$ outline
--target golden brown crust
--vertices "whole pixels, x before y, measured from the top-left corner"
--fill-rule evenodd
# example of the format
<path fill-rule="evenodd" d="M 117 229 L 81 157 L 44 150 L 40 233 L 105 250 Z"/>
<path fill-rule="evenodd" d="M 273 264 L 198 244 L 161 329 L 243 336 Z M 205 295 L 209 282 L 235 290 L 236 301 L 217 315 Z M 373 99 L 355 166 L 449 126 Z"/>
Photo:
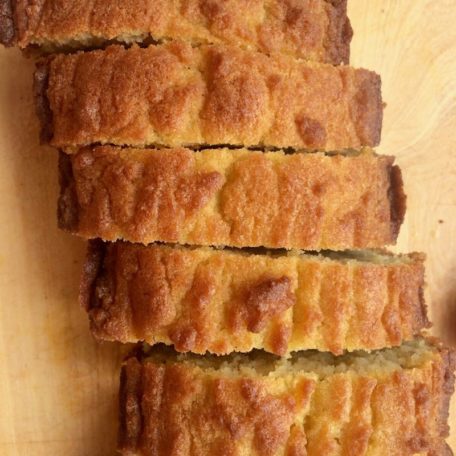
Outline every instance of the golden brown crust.
<path fill-rule="evenodd" d="M 149 145 L 189 146 L 211 144 L 221 144 L 302 149 L 306 148 L 330 151 L 374 146 L 379 144 L 383 111 L 379 76 L 370 71 L 343 66 L 337 67 L 300 61 L 282 56 L 269 57 L 259 53 L 241 50 L 226 46 L 204 46 L 194 49 L 180 41 L 146 48 L 111 46 L 105 50 L 67 55 L 58 55 L 48 62 L 49 80 L 48 87 L 43 97 L 47 97 L 52 115 L 51 126 L 44 124 L 53 134 L 50 144 L 70 152 L 81 146 L 99 143 L 140 146 Z"/>
<path fill-rule="evenodd" d="M 186 149 L 124 149 L 108 146 L 81 149 L 77 154 L 61 159 L 68 171 L 62 181 L 59 225 L 64 229 L 87 238 L 120 239 L 143 243 L 159 241 L 198 245 L 225 245 L 241 247 L 299 248 L 307 250 L 365 248 L 379 248 L 395 242 L 397 233 L 392 211 L 390 171 L 393 158 L 365 152 L 356 156 L 326 156 L 322 154 L 285 154 L 277 152 L 264 153 L 241 150 L 213 149 L 194 153 Z"/>
<path fill-rule="evenodd" d="M 49 66 L 50 58 L 48 59 L 44 59 L 39 61 L 36 66 L 36 70 L 34 74 L 33 89 L 34 93 L 36 112 L 41 124 L 40 139 L 42 143 L 47 143 L 53 138 L 52 123 L 52 113 L 50 109 L 49 102 L 46 95 L 49 81 Z"/>
<path fill-rule="evenodd" d="M 448 422 L 450 407 L 450 401 L 455 389 L 456 350 L 443 346 L 439 340 L 435 338 L 430 340 L 439 351 L 443 361 L 441 365 L 434 367 L 434 378 L 435 384 L 434 389 L 440 389 L 442 393 L 441 399 L 437 406 L 438 410 L 438 414 L 437 423 L 439 431 L 441 435 L 449 435 L 449 429 Z M 442 454 L 451 456 L 453 453 L 449 447 L 446 447 Z M 435 452 L 435 456 L 436 456 L 440 453 Z"/>
<path fill-rule="evenodd" d="M 390 191 L 391 211 L 392 216 L 391 217 L 393 231 L 397 236 L 404 219 L 406 211 L 406 196 L 404 192 L 402 174 L 401 169 L 396 165 L 391 167 Z"/>
<path fill-rule="evenodd" d="M 334 64 L 348 63 L 352 31 L 347 15 L 347 1 L 333 2 L 322 0 L 156 0 L 105 0 L 93 2 L 86 0 L 73 0 L 66 4 L 56 0 L 33 2 L 33 7 L 30 0 L 1 0 L 0 5 L 0 43 L 8 45 L 17 44 L 22 48 L 40 46 L 45 51 L 69 48 L 83 48 L 104 45 L 113 40 L 121 42 L 179 39 L 194 44 L 227 44 L 242 48 L 260 51 L 268 54 L 281 53 L 295 57 Z M 17 11 L 15 24 L 13 18 L 13 3 Z"/>
<path fill-rule="evenodd" d="M 123 367 L 120 408 L 122 415 L 119 444 L 120 454 L 142 456 L 153 454 L 159 456 L 177 455 L 186 456 L 225 454 L 232 456 L 299 455 L 384 456 L 413 456 L 417 454 L 436 456 L 451 453 L 445 442 L 448 431 L 439 417 L 447 415 L 447 393 L 445 384 L 454 381 L 452 370 L 448 363 L 448 350 L 440 348 L 414 369 L 402 368 L 392 371 L 362 373 L 355 370 L 329 373 L 322 377 L 303 371 L 270 375 L 220 371 L 202 368 L 190 361 L 167 360 L 166 364 L 155 360 L 128 359 Z"/>
<path fill-rule="evenodd" d="M 59 185 L 62 190 L 59 199 L 57 214 L 58 222 L 60 226 L 67 227 L 68 230 L 73 230 L 77 229 L 79 222 L 79 214 L 80 210 L 78 202 L 78 196 L 76 192 L 76 184 L 73 172 L 73 167 L 71 161 L 67 155 L 60 153 L 58 165 L 59 173 Z"/>
<path fill-rule="evenodd" d="M 83 266 L 79 292 L 79 300 L 83 308 L 88 311 L 91 309 L 91 302 L 96 300 L 98 294 L 96 289 L 99 278 L 104 276 L 107 271 L 103 270 L 103 265 L 105 260 L 106 252 L 108 245 L 102 241 L 97 239 L 89 242 L 86 256 L 86 260 Z"/>
<path fill-rule="evenodd" d="M 326 50 L 330 56 L 326 63 L 343 63 L 348 64 L 350 59 L 350 45 L 353 35 L 353 30 L 350 21 L 346 16 L 347 4 L 347 0 L 340 0 L 342 1 L 328 2 L 334 7 L 330 9 L 330 23 L 337 24 L 328 30 L 329 38 L 327 41 Z"/>
<path fill-rule="evenodd" d="M 418 254 L 401 257 L 387 263 L 379 264 L 372 261 L 338 260 L 320 256 L 304 255 L 269 256 L 205 248 L 193 249 L 160 245 L 144 246 L 120 242 L 112 244 L 94 241 L 90 245 L 81 285 L 81 303 L 89 313 L 92 332 L 99 339 L 127 342 L 145 340 L 151 344 L 161 342 L 174 345 L 177 350 L 221 354 L 258 348 L 280 355 L 296 350 L 315 349 L 341 354 L 344 350 L 374 349 L 401 344 L 429 326 L 422 298 L 424 279 L 423 257 Z"/>

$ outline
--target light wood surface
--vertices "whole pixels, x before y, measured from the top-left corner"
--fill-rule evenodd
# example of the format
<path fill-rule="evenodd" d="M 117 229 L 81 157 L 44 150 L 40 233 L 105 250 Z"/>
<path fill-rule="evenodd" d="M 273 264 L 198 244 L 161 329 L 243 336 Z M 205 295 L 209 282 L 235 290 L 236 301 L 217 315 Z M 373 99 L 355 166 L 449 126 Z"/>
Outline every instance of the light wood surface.
<path fill-rule="evenodd" d="M 1 49 L 0 54 L 0 356 L 0 454 L 8 456 L 34 455 L 95 456 L 113 455 L 115 446 L 118 370 L 121 354 L 117 345 L 95 343 L 89 334 L 86 316 L 77 304 L 78 280 L 85 248 L 84 242 L 57 231 L 55 219 L 57 187 L 56 152 L 37 145 L 38 129 L 34 114 L 31 90 L 33 62 L 25 60 L 18 51 Z M 384 98 L 387 104 L 381 152 L 395 155 L 403 169 L 408 197 L 408 212 L 397 249 L 401 251 L 420 250 L 427 252 L 428 303 L 435 322 L 435 332 L 450 342 L 456 338 L 456 157 L 453 149 L 456 145 L 456 0 L 350 0 L 350 14 L 355 32 L 352 50 L 352 64 L 376 70 L 382 75 Z M 449 442 L 456 451 L 456 407 L 453 403 L 452 419 L 454 432 Z"/>

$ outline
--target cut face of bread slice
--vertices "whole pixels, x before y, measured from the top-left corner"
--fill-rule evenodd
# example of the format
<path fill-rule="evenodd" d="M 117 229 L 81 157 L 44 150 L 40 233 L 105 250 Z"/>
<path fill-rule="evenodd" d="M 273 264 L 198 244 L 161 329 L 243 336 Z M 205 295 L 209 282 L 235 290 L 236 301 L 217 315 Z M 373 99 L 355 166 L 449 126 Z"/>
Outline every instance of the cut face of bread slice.
<path fill-rule="evenodd" d="M 252 0 L 102 0 L 94 2 L 86 0 L 74 0 L 63 2 L 56 0 L 39 2 L 31 9 L 29 0 L 0 0 L 0 42 L 6 45 L 18 45 L 22 48 L 38 47 L 45 52 L 82 48 L 91 48 L 105 45 L 111 41 L 130 43 L 144 43 L 174 39 L 186 41 L 194 45 L 207 44 L 228 44 L 269 54 L 279 52 L 295 57 L 334 64 L 348 63 L 352 32 L 346 12 L 346 0 L 335 1 L 317 0 Z"/>
<path fill-rule="evenodd" d="M 135 146 L 156 145 L 168 146 L 225 145 L 323 150 L 328 151 L 378 145 L 380 138 L 383 109 L 379 76 L 367 70 L 311 63 L 280 56 L 272 57 L 227 46 L 203 46 L 195 49 L 179 41 L 147 48 L 112 46 L 105 50 L 57 56 L 38 66 L 35 85 L 39 107 L 43 125 L 43 140 L 49 140 L 52 145 L 71 151 L 81 146 L 97 143 Z"/>
<path fill-rule="evenodd" d="M 367 354 L 359 353 L 338 357 L 314 352 L 297 354 L 289 361 L 258 353 L 218 358 L 155 352 L 146 358 L 134 357 L 127 360 L 122 370 L 120 398 L 120 415 L 121 419 L 119 445 L 121 454 L 166 456 L 172 454 L 187 456 L 223 455 L 276 456 L 340 456 L 381 456 L 452 455 L 445 442 L 448 432 L 448 405 L 454 382 L 454 352 L 421 339 L 396 348 Z"/>
<path fill-rule="evenodd" d="M 418 254 L 399 256 L 371 252 L 316 255 L 302 254 L 298 252 L 253 254 L 249 252 L 159 245 L 145 246 L 120 242 L 113 243 L 91 242 L 81 285 L 81 303 L 89 313 L 92 331 L 98 339 L 126 342 L 146 341 L 151 344 L 161 342 L 174 345 L 178 351 L 225 354 L 235 351 L 246 352 L 258 347 L 281 356 L 295 350 L 316 349 L 340 354 L 345 350 L 369 350 L 398 345 L 404 340 L 410 340 L 428 324 L 422 293 L 424 281 L 423 257 Z"/>
<path fill-rule="evenodd" d="M 405 205 L 400 172 L 392 157 L 378 156 L 369 151 L 351 156 L 329 156 L 322 154 L 285 154 L 281 152 L 262 153 L 245 150 L 213 149 L 197 152 L 184 149 L 124 149 L 108 146 L 81 149 L 77 154 L 69 156 L 62 153 L 60 162 L 61 190 L 59 205 L 59 223 L 61 228 L 87 238 L 120 239 L 142 243 L 160 241 L 184 244 L 245 247 L 296 248 L 306 250 L 379 248 L 395 242 L 404 215 Z"/>

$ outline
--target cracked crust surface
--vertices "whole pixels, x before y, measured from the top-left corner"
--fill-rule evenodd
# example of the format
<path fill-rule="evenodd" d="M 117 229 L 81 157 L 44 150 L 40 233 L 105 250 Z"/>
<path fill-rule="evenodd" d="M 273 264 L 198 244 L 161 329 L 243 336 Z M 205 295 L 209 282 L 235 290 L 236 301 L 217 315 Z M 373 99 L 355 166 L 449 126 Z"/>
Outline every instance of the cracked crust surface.
<path fill-rule="evenodd" d="M 400 191 L 390 192 L 391 182 L 392 157 L 376 155 L 369 151 L 353 156 L 314 154 L 285 154 L 281 152 L 262 153 L 245 150 L 213 149 L 197 152 L 186 149 L 123 149 L 110 146 L 85 148 L 70 156 L 61 153 L 61 193 L 59 205 L 59 223 L 61 228 L 84 237 L 147 243 L 158 241 L 197 245 L 223 245 L 241 247 L 296 248 L 306 250 L 366 248 L 379 248 L 395 242 L 397 233 L 396 212 L 391 209 L 396 203 L 390 195 L 398 195 Z"/>
<path fill-rule="evenodd" d="M 45 95 L 37 98 L 39 103 L 44 99 L 52 114 L 42 127 L 52 133 L 50 144 L 70 152 L 82 146 L 98 143 L 135 146 L 156 145 L 178 146 L 213 145 L 220 144 L 333 151 L 379 145 L 383 112 L 380 77 L 366 70 L 304 62 L 281 56 L 272 57 L 227 46 L 203 46 L 195 49 L 184 43 L 175 42 L 147 48 L 112 46 L 105 50 L 57 56 L 48 60 L 49 79 Z"/>
<path fill-rule="evenodd" d="M 39 46 L 44 52 L 59 49 L 97 47 L 113 40 L 126 43 L 175 39 L 186 41 L 194 45 L 207 44 L 226 44 L 270 54 L 281 53 L 303 59 L 335 64 L 348 63 L 352 31 L 347 15 L 347 0 L 336 2 L 320 0 L 121 0 L 99 0 L 94 2 L 86 0 L 58 1 L 0 0 L 0 43 L 7 45 L 17 44 L 22 48 Z M 16 11 L 16 21 L 13 20 L 13 4 Z"/>
<path fill-rule="evenodd" d="M 364 261 L 352 259 L 333 259 L 319 255 L 260 255 L 234 251 L 159 245 L 144 246 L 122 242 L 108 243 L 91 241 L 81 283 L 80 301 L 89 313 L 92 332 L 99 339 L 126 342 L 145 341 L 152 344 L 160 342 L 173 345 L 178 351 L 200 353 L 210 352 L 221 355 L 235 351 L 246 352 L 258 347 L 281 356 L 295 350 L 316 349 L 340 354 L 345 350 L 370 350 L 397 345 L 411 339 L 429 324 L 422 296 L 424 281 L 423 256 L 418 254 Z"/>
<path fill-rule="evenodd" d="M 364 360 L 345 367 L 330 359 L 317 362 L 317 371 L 294 369 L 282 361 L 279 368 L 271 367 L 272 361 L 265 361 L 264 372 L 243 366 L 239 356 L 217 368 L 186 358 L 169 357 L 165 362 L 159 358 L 144 359 L 133 357 L 125 362 L 121 375 L 119 448 L 122 455 L 193 456 L 223 454 L 234 456 L 337 456 L 379 456 L 452 455 L 444 440 L 448 435 L 447 419 L 449 399 L 453 390 L 455 361 L 453 352 L 440 346 L 428 345 L 426 354 L 418 361 L 410 363 L 416 352 L 405 353 L 409 360 L 392 367 L 385 360 L 393 351 L 383 351 L 384 355 L 358 355 Z M 339 365 L 337 369 L 330 367 L 333 363 Z M 369 367 L 359 367 L 363 361 Z"/>

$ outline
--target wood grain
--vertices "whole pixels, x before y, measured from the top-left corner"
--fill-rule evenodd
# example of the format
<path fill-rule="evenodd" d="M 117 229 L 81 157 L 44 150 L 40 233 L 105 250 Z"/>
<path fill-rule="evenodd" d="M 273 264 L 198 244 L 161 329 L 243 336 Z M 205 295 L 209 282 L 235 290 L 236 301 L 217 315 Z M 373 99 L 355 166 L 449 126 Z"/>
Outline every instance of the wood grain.
<path fill-rule="evenodd" d="M 34 455 L 97 456 L 113 455 L 115 445 L 117 378 L 121 354 L 117 345 L 97 345 L 89 334 L 86 316 L 76 303 L 78 280 L 85 246 L 83 242 L 57 231 L 55 218 L 57 187 L 56 152 L 37 146 L 38 127 L 33 110 L 31 94 L 31 77 L 33 63 L 22 58 L 18 50 L 2 50 L 0 54 L 0 225 L 0 355 L 3 362 L 0 372 L 0 454 L 8 456 Z M 456 343 L 456 157 L 453 148 L 456 143 L 456 7 L 454 0 L 369 0 L 350 0 L 350 15 L 355 31 L 352 55 L 353 64 L 376 70 L 383 76 L 384 97 L 387 103 L 381 152 L 396 155 L 404 171 L 409 209 L 398 245 L 397 251 L 422 250 L 427 253 L 428 302 L 435 321 L 435 332 Z M 454 403 L 452 415 L 453 427 L 456 431 L 456 407 Z M 456 451 L 456 432 L 449 442 Z"/>

